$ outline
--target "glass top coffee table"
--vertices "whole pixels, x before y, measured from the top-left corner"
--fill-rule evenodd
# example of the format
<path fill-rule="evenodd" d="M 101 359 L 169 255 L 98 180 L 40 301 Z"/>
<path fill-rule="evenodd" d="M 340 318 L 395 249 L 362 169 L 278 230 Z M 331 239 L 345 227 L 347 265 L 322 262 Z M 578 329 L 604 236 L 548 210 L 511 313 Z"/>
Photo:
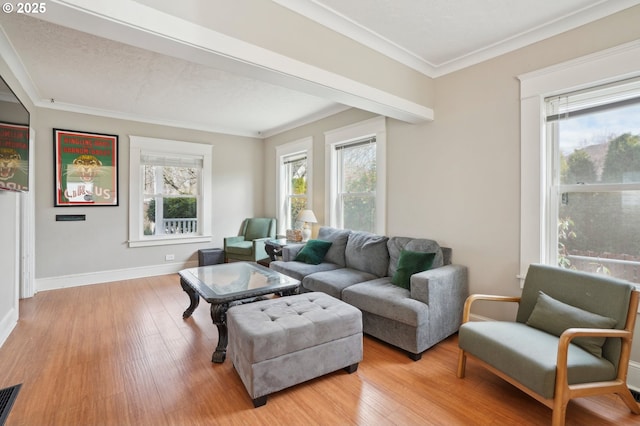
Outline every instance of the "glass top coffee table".
<path fill-rule="evenodd" d="M 190 304 L 183 314 L 183 318 L 189 318 L 198 305 L 201 297 L 211 304 L 211 317 L 218 330 L 219 338 L 217 346 L 212 356 L 212 363 L 223 363 L 226 357 L 226 349 L 228 340 L 226 320 L 226 310 L 235 303 L 246 303 L 258 300 L 263 296 L 276 293 L 284 295 L 294 294 L 298 291 L 299 281 L 258 264 L 250 262 L 233 262 L 186 269 L 179 271 L 181 287 L 189 295 Z"/>

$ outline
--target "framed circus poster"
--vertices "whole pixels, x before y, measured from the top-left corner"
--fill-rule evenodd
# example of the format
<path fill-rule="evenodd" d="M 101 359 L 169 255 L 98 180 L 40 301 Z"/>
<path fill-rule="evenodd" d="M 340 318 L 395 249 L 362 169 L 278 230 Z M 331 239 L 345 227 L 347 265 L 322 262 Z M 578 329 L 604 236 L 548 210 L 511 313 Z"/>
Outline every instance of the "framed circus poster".
<path fill-rule="evenodd" d="M 118 206 L 118 194 L 118 136 L 105 134 L 58 129 L 53 129 L 55 164 L 55 206 Z"/>
<path fill-rule="evenodd" d="M 0 189 L 16 191 L 29 191 L 29 126 L 0 122 Z"/>

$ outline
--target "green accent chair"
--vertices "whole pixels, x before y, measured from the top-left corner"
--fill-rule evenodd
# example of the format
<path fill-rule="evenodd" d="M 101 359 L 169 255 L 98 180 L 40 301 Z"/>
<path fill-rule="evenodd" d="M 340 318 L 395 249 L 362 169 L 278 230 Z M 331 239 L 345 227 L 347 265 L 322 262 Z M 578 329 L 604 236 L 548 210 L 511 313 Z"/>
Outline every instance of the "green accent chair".
<path fill-rule="evenodd" d="M 466 301 L 458 341 L 460 347 L 457 376 L 464 378 L 467 357 L 552 409 L 551 425 L 556 426 L 564 425 L 567 405 L 572 398 L 616 393 L 634 414 L 640 414 L 640 405 L 634 399 L 626 383 L 631 348 L 640 294 L 631 283 L 604 275 L 581 272 L 545 265 L 529 265 L 521 296 L 470 295 Z M 479 300 L 501 303 L 508 302 L 519 304 L 515 321 L 469 321 L 472 303 Z"/>
<path fill-rule="evenodd" d="M 238 236 L 224 238 L 224 243 L 225 263 L 231 259 L 243 261 L 257 261 L 269 257 L 265 249 L 265 242 L 276 237 L 276 218 L 246 218 L 242 224 Z"/>

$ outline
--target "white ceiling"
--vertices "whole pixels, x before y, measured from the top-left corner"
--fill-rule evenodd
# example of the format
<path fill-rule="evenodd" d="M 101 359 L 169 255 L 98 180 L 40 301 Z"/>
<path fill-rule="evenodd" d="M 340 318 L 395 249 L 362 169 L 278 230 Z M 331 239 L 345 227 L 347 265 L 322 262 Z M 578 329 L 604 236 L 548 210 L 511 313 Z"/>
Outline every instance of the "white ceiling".
<path fill-rule="evenodd" d="M 88 4 L 90 0 L 50 0 L 49 10 L 38 19 L 16 14 L 0 14 L 0 51 L 36 105 L 46 107 L 245 136 L 264 137 L 354 106 L 394 117 L 395 109 L 387 114 L 378 99 L 368 102 L 356 95 L 326 84 L 306 84 L 294 75 L 254 66 L 249 72 L 245 62 L 204 56 L 200 50 L 198 60 L 177 50 L 169 37 L 148 38 L 149 34 L 123 22 L 116 7 L 140 7 L 152 0 L 113 0 L 101 5 L 100 16 L 72 6 Z M 279 4 L 370 47 L 431 77 L 437 77 L 521 47 L 638 4 L 639 0 L 353 0 L 273 0 Z M 419 121 L 429 115 L 419 107 L 409 106 L 418 112 L 409 114 L 406 121 Z M 401 112 L 395 118 L 405 119 Z"/>

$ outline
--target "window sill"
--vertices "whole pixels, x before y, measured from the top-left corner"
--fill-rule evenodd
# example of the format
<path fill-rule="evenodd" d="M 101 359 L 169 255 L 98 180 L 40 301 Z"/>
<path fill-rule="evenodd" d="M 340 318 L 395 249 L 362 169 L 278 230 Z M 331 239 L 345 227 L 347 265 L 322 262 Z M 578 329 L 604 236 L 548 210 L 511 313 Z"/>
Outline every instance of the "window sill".
<path fill-rule="evenodd" d="M 180 244 L 199 243 L 208 242 L 212 241 L 212 236 L 196 235 L 198 236 L 178 236 L 152 237 L 144 239 L 127 241 L 130 248 L 155 246 Z"/>

